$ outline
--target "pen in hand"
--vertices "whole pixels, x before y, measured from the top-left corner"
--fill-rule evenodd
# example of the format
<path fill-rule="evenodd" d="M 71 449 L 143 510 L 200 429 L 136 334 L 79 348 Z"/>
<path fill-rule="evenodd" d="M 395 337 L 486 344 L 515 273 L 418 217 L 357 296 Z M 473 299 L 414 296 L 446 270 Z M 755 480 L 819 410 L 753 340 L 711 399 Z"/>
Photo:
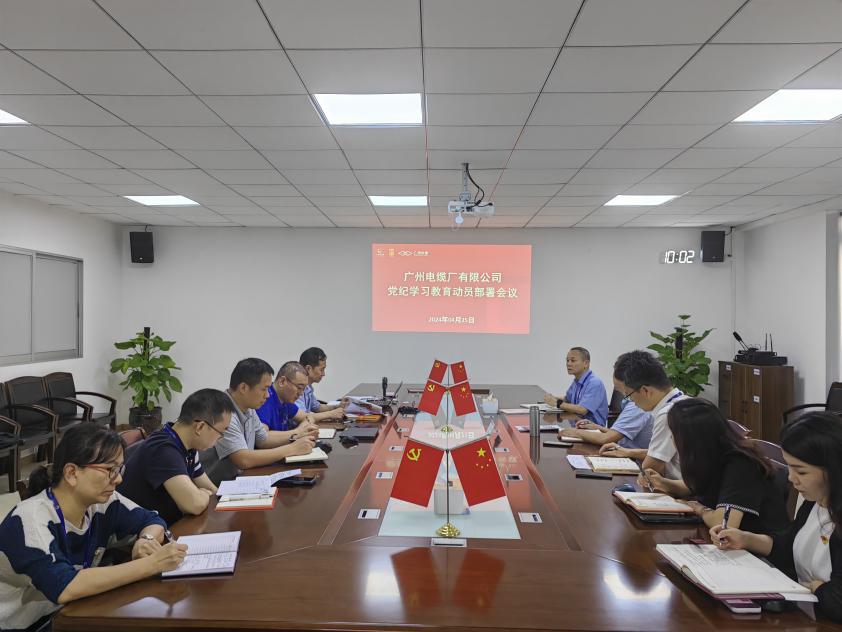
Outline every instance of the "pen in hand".
<path fill-rule="evenodd" d="M 650 478 L 643 468 L 641 463 L 639 461 L 635 461 L 636 465 L 637 465 L 642 477 L 643 477 L 650 492 L 654 492 L 654 488 Z"/>

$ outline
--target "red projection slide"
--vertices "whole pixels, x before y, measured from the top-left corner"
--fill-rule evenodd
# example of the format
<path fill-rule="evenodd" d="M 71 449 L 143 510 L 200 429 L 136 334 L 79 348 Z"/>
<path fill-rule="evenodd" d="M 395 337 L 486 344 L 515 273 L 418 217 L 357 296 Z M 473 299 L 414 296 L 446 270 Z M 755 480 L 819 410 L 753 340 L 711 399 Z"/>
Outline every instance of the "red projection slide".
<path fill-rule="evenodd" d="M 372 247 L 372 329 L 376 331 L 528 334 L 530 325 L 531 245 L 388 244 L 374 243 Z"/>

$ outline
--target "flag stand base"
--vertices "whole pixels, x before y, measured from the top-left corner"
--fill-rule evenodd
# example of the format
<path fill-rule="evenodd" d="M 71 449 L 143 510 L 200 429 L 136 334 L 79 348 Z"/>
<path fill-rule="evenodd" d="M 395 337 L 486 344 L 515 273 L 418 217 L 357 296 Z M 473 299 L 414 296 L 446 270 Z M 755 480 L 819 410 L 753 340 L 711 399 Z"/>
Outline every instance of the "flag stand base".
<path fill-rule="evenodd" d="M 448 433 L 453 431 L 454 430 L 453 427 L 449 426 L 450 425 L 445 425 L 440 428 L 440 431 L 444 433 Z"/>
<path fill-rule="evenodd" d="M 450 538 L 460 536 L 460 533 L 459 529 L 449 522 L 447 522 L 436 531 L 436 534 L 442 537 Z"/>

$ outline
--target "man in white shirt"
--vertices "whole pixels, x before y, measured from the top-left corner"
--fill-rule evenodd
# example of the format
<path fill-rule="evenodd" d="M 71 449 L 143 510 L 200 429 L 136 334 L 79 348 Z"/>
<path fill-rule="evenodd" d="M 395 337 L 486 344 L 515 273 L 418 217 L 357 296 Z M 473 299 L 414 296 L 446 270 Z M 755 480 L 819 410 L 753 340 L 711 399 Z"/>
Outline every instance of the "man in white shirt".
<path fill-rule="evenodd" d="M 662 476 L 671 479 L 681 479 L 679 459 L 675 443 L 667 422 L 667 416 L 674 402 L 688 397 L 672 386 L 662 364 L 650 353 L 640 350 L 635 350 L 621 355 L 614 364 L 614 379 L 615 387 L 642 410 L 651 412 L 653 419 L 653 431 L 648 450 L 624 448 L 615 443 L 605 444 L 600 450 L 600 454 L 643 459 L 642 469 L 652 469 Z"/>

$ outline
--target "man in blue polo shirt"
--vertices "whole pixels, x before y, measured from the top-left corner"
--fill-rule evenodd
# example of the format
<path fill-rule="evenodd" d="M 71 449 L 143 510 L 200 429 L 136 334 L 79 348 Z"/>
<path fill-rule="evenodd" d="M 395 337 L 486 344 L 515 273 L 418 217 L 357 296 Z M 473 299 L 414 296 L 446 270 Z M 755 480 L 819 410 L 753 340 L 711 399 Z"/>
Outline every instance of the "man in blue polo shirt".
<path fill-rule="evenodd" d="M 548 405 L 556 407 L 565 412 L 575 414 L 600 426 L 605 426 L 607 422 L 608 410 L 608 403 L 606 391 L 603 383 L 590 369 L 590 354 L 588 350 L 582 347 L 573 347 L 568 352 L 566 358 L 567 373 L 574 376 L 574 380 L 563 397 L 547 393 L 543 399 Z"/>
<path fill-rule="evenodd" d="M 119 492 L 142 507 L 156 511 L 170 525 L 186 514 L 195 515 L 202 513 L 218 489 L 205 473 L 197 455 L 199 451 L 211 448 L 224 434 L 230 423 L 234 406 L 227 394 L 215 389 L 202 389 L 190 395 L 183 404 L 178 419 L 150 435 L 126 460 L 122 482 L 118 488 Z"/>
<path fill-rule="evenodd" d="M 305 369 L 298 361 L 288 361 L 281 366 L 274 381 L 268 390 L 268 398 L 256 411 L 257 417 L 273 431 L 286 431 L 294 429 L 303 422 L 310 424 L 314 423 L 311 413 L 298 407 L 295 402 L 309 384 L 307 373 Z"/>
<path fill-rule="evenodd" d="M 310 347 L 301 354 L 299 361 L 307 373 L 309 384 L 299 396 L 295 403 L 299 409 L 311 413 L 314 421 L 335 421 L 344 419 L 345 411 L 341 403 L 337 405 L 322 404 L 315 396 L 313 384 L 320 382 L 326 373 L 326 353 L 318 347 Z"/>

